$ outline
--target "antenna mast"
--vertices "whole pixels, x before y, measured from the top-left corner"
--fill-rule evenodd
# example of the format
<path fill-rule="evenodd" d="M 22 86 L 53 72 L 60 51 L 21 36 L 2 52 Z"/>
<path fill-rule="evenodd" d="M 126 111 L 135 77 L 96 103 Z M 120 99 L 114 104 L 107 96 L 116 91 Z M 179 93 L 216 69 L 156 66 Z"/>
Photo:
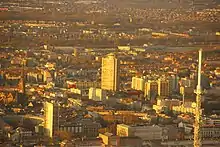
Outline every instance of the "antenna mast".
<path fill-rule="evenodd" d="M 199 57 L 198 74 L 198 83 L 197 87 L 195 91 L 196 97 L 196 103 L 195 114 L 194 131 L 194 147 L 200 147 L 202 146 L 201 139 L 201 113 L 202 115 L 201 108 L 201 97 L 202 93 L 201 82 L 201 73 L 202 57 L 202 49 L 200 49 L 199 52 Z"/>

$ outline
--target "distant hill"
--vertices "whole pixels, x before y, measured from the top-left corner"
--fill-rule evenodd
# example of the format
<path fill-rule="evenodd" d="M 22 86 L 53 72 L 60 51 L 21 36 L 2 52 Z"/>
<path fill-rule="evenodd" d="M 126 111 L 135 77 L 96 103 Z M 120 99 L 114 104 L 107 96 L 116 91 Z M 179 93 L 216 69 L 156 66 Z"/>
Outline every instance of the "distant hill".
<path fill-rule="evenodd" d="M 163 8 L 167 9 L 174 8 L 192 8 L 193 2 L 193 0 L 119 0 L 121 1 L 115 0 L 106 0 L 110 3 L 114 3 L 117 6 L 122 7 L 126 7 L 143 8 Z M 202 8 L 202 9 L 205 8 L 215 7 L 217 5 L 215 4 L 220 4 L 220 0 L 194 0 L 194 7 L 199 9 Z"/>

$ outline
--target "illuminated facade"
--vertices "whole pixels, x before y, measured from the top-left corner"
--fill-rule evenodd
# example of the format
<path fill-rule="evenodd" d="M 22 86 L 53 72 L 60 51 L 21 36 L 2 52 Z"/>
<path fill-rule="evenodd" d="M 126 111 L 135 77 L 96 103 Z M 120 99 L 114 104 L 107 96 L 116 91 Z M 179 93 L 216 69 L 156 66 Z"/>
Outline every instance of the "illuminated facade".
<path fill-rule="evenodd" d="M 158 85 L 157 81 L 151 81 L 149 80 L 145 85 L 145 96 L 148 96 L 150 99 L 154 93 L 155 94 L 157 95 L 158 89 Z"/>
<path fill-rule="evenodd" d="M 129 136 L 127 137 L 137 136 L 141 138 L 143 140 L 164 140 L 168 138 L 167 133 L 167 129 L 159 126 L 154 125 L 156 126 L 131 126 L 123 124 L 118 124 L 117 127 L 117 135 L 120 136 Z"/>
<path fill-rule="evenodd" d="M 119 61 L 114 54 L 110 54 L 106 56 L 107 57 L 102 58 L 102 67 L 101 84 L 101 88 L 106 90 L 117 91 L 119 90 L 119 63 L 120 65 Z"/>
<path fill-rule="evenodd" d="M 132 77 L 132 84 L 131 88 L 137 90 L 144 91 L 145 87 L 146 79 L 145 77 Z"/>
<path fill-rule="evenodd" d="M 53 103 L 46 102 L 44 107 L 45 121 L 44 127 L 45 129 L 45 135 L 51 137 L 55 134 L 53 133 L 59 129 L 59 108 L 57 104 L 53 104 Z"/>
<path fill-rule="evenodd" d="M 106 91 L 102 89 L 94 88 L 90 88 L 89 91 L 89 99 L 91 99 L 95 101 L 102 101 L 106 99 Z"/>

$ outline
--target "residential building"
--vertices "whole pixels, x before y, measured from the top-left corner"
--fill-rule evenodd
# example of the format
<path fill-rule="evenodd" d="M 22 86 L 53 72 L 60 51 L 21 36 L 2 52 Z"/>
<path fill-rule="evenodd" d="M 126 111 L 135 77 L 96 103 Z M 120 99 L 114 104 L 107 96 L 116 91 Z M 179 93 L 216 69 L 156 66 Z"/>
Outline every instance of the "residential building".
<path fill-rule="evenodd" d="M 94 81 L 66 81 L 67 87 L 70 88 L 84 89 L 88 89 L 92 87 L 96 88 L 100 88 L 100 82 Z"/>
<path fill-rule="evenodd" d="M 59 126 L 59 130 L 62 131 L 66 131 L 82 137 L 97 137 L 98 135 L 98 131 L 101 127 L 101 125 L 100 124 L 89 119 L 82 119 L 82 120 L 71 122 L 64 123 Z"/>
<path fill-rule="evenodd" d="M 146 79 L 145 77 L 132 77 L 132 83 L 131 88 L 137 90 L 144 91 L 145 87 Z"/>
<path fill-rule="evenodd" d="M 176 99 L 159 99 L 158 98 L 157 103 L 156 105 L 153 105 L 153 109 L 157 111 L 155 112 L 159 112 L 167 110 L 173 110 L 171 109 L 175 106 L 180 106 L 181 105 L 181 101 Z"/>
<path fill-rule="evenodd" d="M 147 83 L 145 85 L 145 91 L 144 95 L 148 97 L 149 98 L 153 97 L 151 96 L 156 96 L 158 93 L 158 85 L 157 81 L 152 81 L 151 80 L 147 81 Z"/>
<path fill-rule="evenodd" d="M 168 80 L 159 79 L 158 82 L 158 95 L 161 96 L 169 96 L 170 95 L 170 91 L 169 82 Z"/>
<path fill-rule="evenodd" d="M 44 75 L 40 72 L 28 72 L 27 74 L 27 78 L 26 78 L 28 82 L 34 83 L 43 82 L 44 78 Z"/>
<path fill-rule="evenodd" d="M 179 92 L 179 82 L 180 78 L 176 75 L 171 75 L 169 78 L 170 91 L 171 93 L 174 92 Z"/>
<path fill-rule="evenodd" d="M 101 134 L 103 133 L 99 133 L 99 138 L 102 138 L 103 143 L 107 146 L 114 145 L 116 145 L 117 139 L 118 141 L 119 136 L 114 135 L 111 133 L 107 132 L 105 133 Z"/>
<path fill-rule="evenodd" d="M 101 101 L 106 100 L 106 91 L 102 89 L 94 88 L 90 88 L 89 91 L 89 99 L 91 99 L 95 101 Z"/>
<path fill-rule="evenodd" d="M 185 103 L 179 106 L 173 106 L 172 108 L 173 112 L 178 113 L 176 114 L 186 113 L 195 114 L 195 109 L 196 103 L 194 102 L 183 102 Z"/>
<path fill-rule="evenodd" d="M 46 70 L 44 70 L 43 73 L 43 81 L 47 83 L 54 81 L 53 80 L 52 76 L 50 72 Z"/>

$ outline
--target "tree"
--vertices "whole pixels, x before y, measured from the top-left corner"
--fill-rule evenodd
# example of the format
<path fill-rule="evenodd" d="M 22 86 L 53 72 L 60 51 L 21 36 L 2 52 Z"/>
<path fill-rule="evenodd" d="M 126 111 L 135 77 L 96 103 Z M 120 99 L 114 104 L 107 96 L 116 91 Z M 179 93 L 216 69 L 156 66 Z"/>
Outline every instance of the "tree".
<path fill-rule="evenodd" d="M 55 136 L 59 137 L 61 140 L 71 140 L 72 136 L 73 136 L 70 132 L 62 131 L 56 131 L 55 134 Z"/>

